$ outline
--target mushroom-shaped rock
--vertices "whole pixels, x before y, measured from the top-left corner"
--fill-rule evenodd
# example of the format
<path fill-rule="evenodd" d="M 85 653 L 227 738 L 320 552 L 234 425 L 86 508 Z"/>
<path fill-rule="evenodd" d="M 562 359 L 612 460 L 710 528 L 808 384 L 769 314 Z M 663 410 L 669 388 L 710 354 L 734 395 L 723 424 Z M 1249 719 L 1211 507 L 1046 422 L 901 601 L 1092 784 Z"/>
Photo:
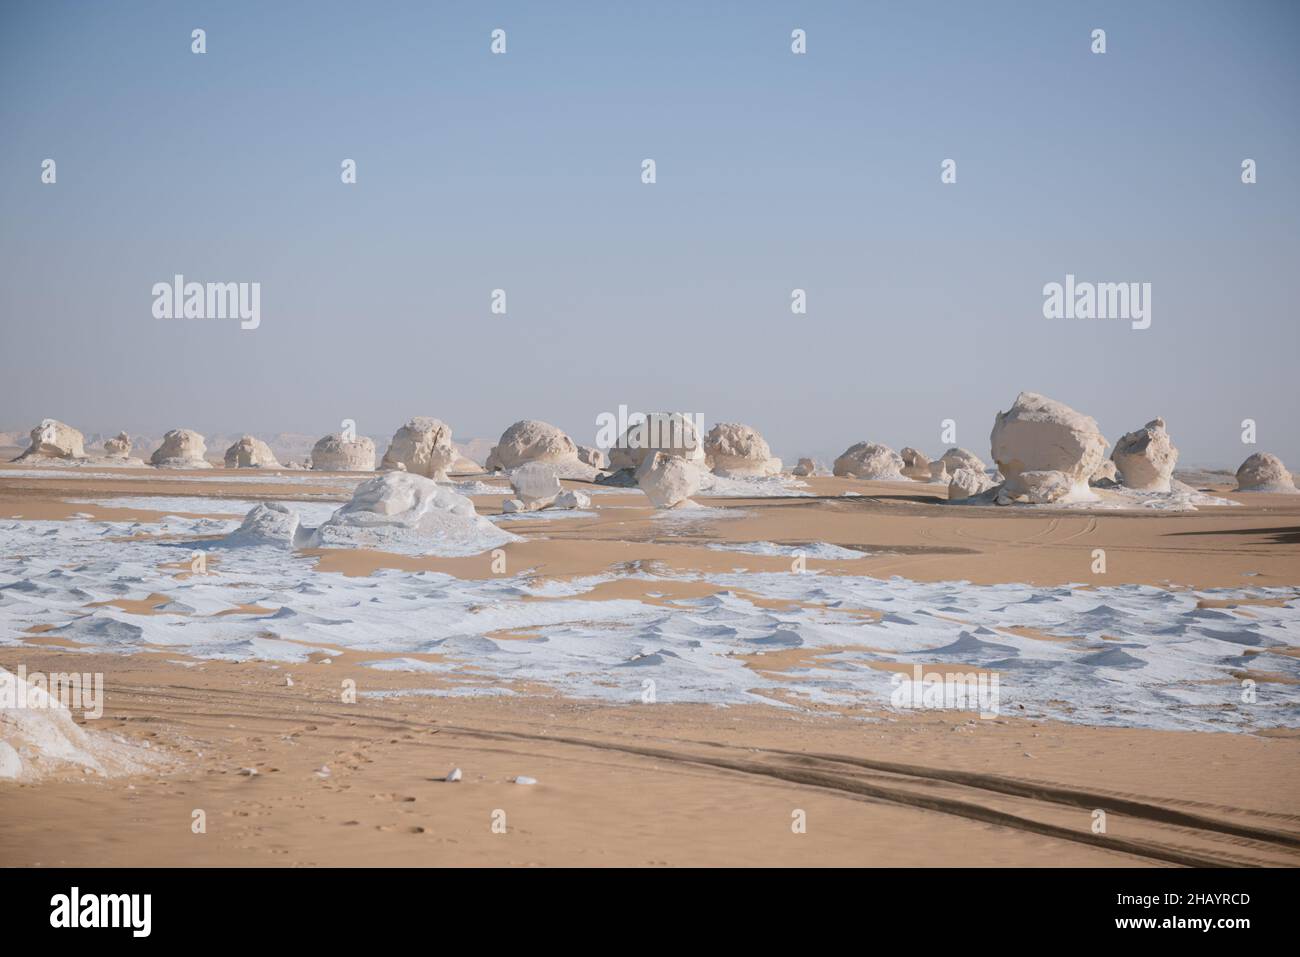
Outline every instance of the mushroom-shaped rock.
<path fill-rule="evenodd" d="M 885 445 L 863 441 L 853 445 L 834 461 L 833 468 L 833 475 L 872 480 L 897 480 L 902 478 L 903 460 L 899 454 Z"/>
<path fill-rule="evenodd" d="M 1018 500 L 1026 501 L 1031 504 L 1048 504 L 1070 501 L 1077 501 L 1077 489 L 1072 475 L 1056 470 L 1028 470 L 1018 474 L 1014 484 L 1008 480 L 999 489 L 998 504 L 1006 504 Z"/>
<path fill-rule="evenodd" d="M 226 537 L 225 543 L 229 545 L 260 545 L 267 544 L 292 545 L 299 528 L 299 515 L 281 502 L 264 502 L 257 505 L 247 513 L 239 528 Z"/>
<path fill-rule="evenodd" d="M 224 467 L 228 469 L 247 468 L 278 468 L 279 464 L 268 444 L 250 435 L 244 435 L 227 449 L 224 456 Z"/>
<path fill-rule="evenodd" d="M 768 476 L 778 474 L 782 466 L 781 460 L 772 456 L 768 444 L 756 430 L 749 426 L 736 423 L 717 423 L 705 437 L 704 446 L 706 462 L 715 474 L 726 477 Z"/>
<path fill-rule="evenodd" d="M 373 440 L 365 436 L 349 438 L 340 433 L 332 433 L 321 438 L 313 447 L 311 458 L 311 469 L 316 470 L 341 471 L 375 471 L 375 446 Z"/>
<path fill-rule="evenodd" d="M 1024 496 L 1035 502 L 1048 494 L 1056 496 L 1056 481 L 1050 482 L 1050 491 L 1044 480 L 1028 483 L 1020 481 L 1024 472 L 1059 472 L 1069 484 L 1068 493 L 1048 500 L 1093 501 L 1097 496 L 1088 488 L 1088 481 L 1104 459 L 1107 443 L 1093 419 L 1059 402 L 1035 393 L 1021 392 L 1010 410 L 998 413 L 990 436 L 992 455 L 1005 479 L 1005 492 L 1013 499 Z"/>
<path fill-rule="evenodd" d="M 184 469 L 211 468 L 211 463 L 206 461 L 206 444 L 203 436 L 195 431 L 186 429 L 176 429 L 166 432 L 158 449 L 153 452 L 149 463 L 156 467 Z"/>
<path fill-rule="evenodd" d="M 900 453 L 903 463 L 902 474 L 907 477 L 919 481 L 929 481 L 931 476 L 931 460 L 916 448 L 906 447 Z"/>
<path fill-rule="evenodd" d="M 681 458 L 700 467 L 706 465 L 700 426 L 689 416 L 682 413 L 653 412 L 631 425 L 608 452 L 610 470 L 637 469 L 653 452 L 663 452 L 666 456 Z"/>
<path fill-rule="evenodd" d="M 1117 441 L 1110 460 L 1114 462 L 1124 486 L 1134 490 L 1166 493 L 1171 490 L 1171 480 L 1178 456 L 1178 449 L 1173 445 L 1162 418 L 1156 418 L 1148 423 L 1141 429 L 1126 434 Z"/>
<path fill-rule="evenodd" d="M 118 458 L 125 458 L 129 456 L 132 448 L 132 442 L 128 434 L 123 431 L 116 436 L 105 440 L 103 446 L 106 456 Z"/>
<path fill-rule="evenodd" d="M 396 431 L 382 460 L 380 468 L 387 470 L 398 470 L 399 466 L 408 472 L 437 480 L 445 480 L 448 471 L 457 460 L 457 453 L 451 441 L 452 430 L 447 424 L 438 419 L 427 417 L 415 417 Z"/>
<path fill-rule="evenodd" d="M 799 459 L 796 465 L 792 470 L 793 475 L 801 477 L 809 477 L 817 475 L 817 467 L 813 459 L 804 457 Z"/>
<path fill-rule="evenodd" d="M 1253 454 L 1244 461 L 1237 471 L 1238 490 L 1294 494 L 1298 491 L 1291 474 L 1280 459 L 1271 453 L 1262 452 Z"/>
<path fill-rule="evenodd" d="M 477 515 L 470 499 L 428 478 L 406 472 L 390 471 L 363 482 L 356 489 L 350 502 L 334 512 L 330 518 L 306 537 L 307 547 L 363 547 L 410 554 L 434 554 L 448 556 L 476 554 L 518 538 Z"/>
<path fill-rule="evenodd" d="M 80 431 L 58 420 L 44 419 L 41 424 L 31 430 L 29 447 L 14 460 L 21 461 L 31 458 L 48 458 L 75 459 L 84 457 L 84 437 Z"/>
<path fill-rule="evenodd" d="M 638 484 L 656 508 L 672 508 L 692 503 L 690 498 L 699 491 L 702 477 L 700 467 L 686 458 L 664 452 L 655 452 L 642 461 L 636 472 Z"/>
<path fill-rule="evenodd" d="M 554 503 L 562 491 L 562 486 L 554 468 L 547 462 L 528 462 L 513 470 L 509 476 L 512 489 L 527 510 L 544 508 Z"/>
<path fill-rule="evenodd" d="M 948 490 L 948 501 L 955 501 L 963 500 L 980 494 L 992 488 L 994 484 L 984 471 L 965 468 L 958 468 L 952 475 Z"/>
<path fill-rule="evenodd" d="M 559 477 L 592 480 L 600 468 L 584 461 L 579 454 L 579 448 L 570 437 L 554 425 L 536 420 L 520 420 L 506 429 L 497 445 L 489 453 L 486 463 L 487 471 L 511 471 L 529 463 L 546 463 Z"/>

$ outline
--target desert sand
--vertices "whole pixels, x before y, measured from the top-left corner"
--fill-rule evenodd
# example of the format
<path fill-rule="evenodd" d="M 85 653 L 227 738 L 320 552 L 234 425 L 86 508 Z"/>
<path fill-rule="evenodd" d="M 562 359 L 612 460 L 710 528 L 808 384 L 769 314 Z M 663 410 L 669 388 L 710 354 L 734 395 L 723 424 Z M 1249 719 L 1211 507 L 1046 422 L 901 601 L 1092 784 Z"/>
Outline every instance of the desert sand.
<path fill-rule="evenodd" d="M 833 704 L 802 695 L 800 685 L 847 650 L 835 645 L 763 648 L 734 664 L 783 683 L 725 707 L 700 702 L 581 697 L 536 680 L 511 681 L 508 696 L 485 693 L 499 682 L 483 665 L 448 652 L 373 651 L 312 636 L 299 660 L 218 660 L 175 648 L 138 648 L 126 655 L 58 634 L 53 612 L 48 623 L 2 636 L 0 668 L 105 673 L 104 718 L 81 723 L 148 749 L 157 767 L 114 777 L 58 768 L 36 780 L 0 783 L 0 865 L 97 865 L 1295 865 L 1300 862 L 1300 743 L 1293 721 L 1223 732 L 1108 726 L 1008 708 L 992 719 L 952 710 L 899 711 L 878 696 Z M 909 582 L 1094 588 L 1144 584 L 1188 599 L 1194 609 L 1239 617 L 1295 606 L 1300 589 L 1300 505 L 1294 497 L 1205 486 L 1207 493 L 1240 503 L 1183 512 L 946 505 L 947 484 L 812 476 L 800 496 L 712 497 L 687 521 L 665 523 L 641 491 L 565 480 L 564 488 L 592 492 L 590 509 L 540 512 L 507 526 L 520 539 L 502 546 L 507 567 L 536 588 L 519 603 L 551 602 L 548 586 L 576 586 L 586 602 L 634 602 L 661 608 L 727 594 L 776 613 L 825 603 L 712 580 L 720 576 L 790 574 L 791 554 L 723 550 L 722 545 L 807 547 L 806 569 L 820 581 L 903 578 Z M 344 504 L 364 475 L 267 469 L 248 472 L 90 468 L 53 474 L 9 466 L 0 469 L 0 523 L 142 523 L 123 542 L 166 537 L 165 516 L 236 524 L 249 499 Z M 377 581 L 390 571 L 441 573 L 470 584 L 493 580 L 492 553 L 447 558 L 332 547 L 298 553 L 321 581 Z M 118 619 L 164 619 L 195 573 L 177 559 L 160 587 L 108 602 Z M 1276 667 L 1253 667 L 1249 658 L 1269 650 L 1272 662 L 1295 659 L 1294 643 L 1244 647 L 1241 664 L 1214 681 L 1291 689 L 1297 679 Z M 465 488 L 480 516 L 498 516 L 513 492 L 504 477 L 483 475 Z M 538 640 L 538 627 L 502 628 L 490 634 L 499 647 Z M 835 611 L 870 627 L 891 609 L 840 604 Z M 1071 637 L 1009 627 L 1000 631 L 1058 649 Z M 278 609 L 232 606 L 210 614 L 234 622 Z M 1267 589 L 1269 598 L 1199 596 L 1203 590 Z M 212 549 L 212 568 L 221 576 L 240 556 Z M 1108 555 L 1105 575 L 1091 573 L 1096 548 Z M 382 670 L 386 658 L 432 670 Z M 903 666 L 884 659 L 869 666 L 884 675 Z M 817 546 L 838 546 L 835 559 L 817 558 Z M 339 693 L 349 679 L 361 692 L 353 701 Z M 203 499 L 176 511 L 158 501 Z M 203 811 L 206 830 L 194 834 L 195 811 Z"/>

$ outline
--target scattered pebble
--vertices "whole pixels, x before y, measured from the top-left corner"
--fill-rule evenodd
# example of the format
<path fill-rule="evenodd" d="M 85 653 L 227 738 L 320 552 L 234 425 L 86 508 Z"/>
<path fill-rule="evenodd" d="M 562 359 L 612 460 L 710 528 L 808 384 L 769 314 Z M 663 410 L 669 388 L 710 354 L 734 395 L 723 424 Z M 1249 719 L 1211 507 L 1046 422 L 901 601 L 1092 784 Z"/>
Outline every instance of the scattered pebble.
<path fill-rule="evenodd" d="M 293 687 L 294 683 L 291 676 L 286 676 L 286 687 Z"/>
<path fill-rule="evenodd" d="M 445 781 L 450 782 L 459 782 L 462 778 L 462 772 L 460 768 L 455 768 L 446 776 Z"/>
<path fill-rule="evenodd" d="M 248 767 L 244 768 L 241 768 L 239 773 L 245 776 L 252 777 L 256 776 L 260 773 L 255 768 Z"/>
<path fill-rule="evenodd" d="M 326 778 L 330 777 L 332 773 L 329 767 L 324 765 L 314 771 L 314 773 L 321 778 Z"/>
<path fill-rule="evenodd" d="M 533 785 L 537 784 L 537 779 L 527 776 L 518 776 L 513 779 L 514 784 L 525 785 Z"/>

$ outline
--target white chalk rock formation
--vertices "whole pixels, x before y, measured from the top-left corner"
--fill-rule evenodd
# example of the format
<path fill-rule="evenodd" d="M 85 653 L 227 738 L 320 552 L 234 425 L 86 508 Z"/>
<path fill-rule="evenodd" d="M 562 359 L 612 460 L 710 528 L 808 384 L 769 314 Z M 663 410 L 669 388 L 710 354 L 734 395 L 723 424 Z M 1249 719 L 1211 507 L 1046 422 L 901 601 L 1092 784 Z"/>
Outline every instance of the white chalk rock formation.
<path fill-rule="evenodd" d="M 47 419 L 30 431 L 30 445 L 14 461 L 22 461 L 32 458 L 78 459 L 84 457 L 84 437 L 80 431 L 58 420 Z"/>
<path fill-rule="evenodd" d="M 128 458 L 132 449 L 132 443 L 128 434 L 123 431 L 116 436 L 105 440 L 103 444 L 104 451 L 107 456 L 115 458 Z"/>
<path fill-rule="evenodd" d="M 150 751 L 107 732 L 84 728 L 74 721 L 72 711 L 44 688 L 0 667 L 0 780 L 31 782 L 60 772 L 73 772 L 79 778 L 88 772 L 106 776 L 139 772 L 156 765 L 159 761 Z"/>
<path fill-rule="evenodd" d="M 1237 471 L 1238 490 L 1292 494 L 1298 491 L 1291 474 L 1280 459 L 1271 453 L 1262 452 L 1253 454 L 1244 461 Z"/>
<path fill-rule="evenodd" d="M 673 508 L 684 505 L 692 505 L 691 497 L 700 490 L 702 478 L 701 468 L 694 462 L 683 457 L 665 452 L 656 452 L 643 460 L 636 472 L 637 483 L 656 508 Z"/>
<path fill-rule="evenodd" d="M 707 466 L 717 475 L 728 477 L 760 477 L 778 474 L 783 466 L 781 460 L 772 456 L 768 444 L 756 430 L 749 426 L 736 423 L 717 423 L 705 437 L 704 448 Z"/>
<path fill-rule="evenodd" d="M 1012 501 L 1025 501 L 1031 504 L 1051 504 L 1059 502 L 1078 501 L 1076 483 L 1073 475 L 1055 470 L 1032 470 L 1019 473 L 1014 485 L 1008 481 L 999 488 L 998 504 L 1006 504 Z"/>
<path fill-rule="evenodd" d="M 931 477 L 931 462 L 929 458 L 918 450 L 910 447 L 905 447 L 900 454 L 903 462 L 902 475 L 917 481 L 929 481 Z"/>
<path fill-rule="evenodd" d="M 281 502 L 264 502 L 257 505 L 247 513 L 239 528 L 226 537 L 225 543 L 231 545 L 294 545 L 300 525 L 299 515 Z"/>
<path fill-rule="evenodd" d="M 930 465 L 930 482 L 937 484 L 949 484 L 951 480 L 947 468 L 947 463 L 942 459 L 934 460 Z"/>
<path fill-rule="evenodd" d="M 967 468 L 958 468 L 952 475 L 948 490 L 948 501 L 955 501 L 963 500 L 980 494 L 992 488 L 994 484 L 984 471 Z"/>
<path fill-rule="evenodd" d="M 1146 424 L 1143 428 L 1124 435 L 1116 443 L 1111 459 L 1114 463 L 1124 486 L 1139 491 L 1168 493 L 1171 489 L 1171 480 L 1179 452 L 1172 442 L 1162 418 L 1156 418 Z"/>
<path fill-rule="evenodd" d="M 1108 458 L 1095 470 L 1089 480 L 1090 486 L 1103 487 L 1112 487 L 1119 484 L 1119 474 L 1115 462 Z"/>
<path fill-rule="evenodd" d="M 1104 460 L 1108 444 L 1094 420 L 1061 403 L 1035 393 L 1021 392 L 1010 410 L 998 414 L 990 436 L 992 455 L 1005 479 L 1004 486 L 1007 495 L 1013 499 L 1026 497 L 1035 502 L 1047 495 L 1056 496 L 1056 484 L 1040 477 L 1032 481 L 1022 481 L 1021 476 L 1027 472 L 1059 472 L 1069 484 L 1068 493 L 1048 500 L 1093 501 L 1096 497 L 1087 482 Z"/>
<path fill-rule="evenodd" d="M 849 448 L 834 462 L 832 471 L 835 476 L 843 476 L 871 480 L 902 480 L 903 459 L 897 452 L 882 444 L 859 442 Z"/>
<path fill-rule="evenodd" d="M 391 471 L 365 481 L 357 487 L 350 502 L 334 512 L 326 522 L 302 538 L 306 547 L 362 547 L 409 554 L 432 554 L 450 556 L 476 554 L 518 538 L 499 529 L 486 519 L 478 516 L 470 499 L 428 478 L 406 472 Z"/>
<path fill-rule="evenodd" d="M 796 465 L 792 470 L 793 475 L 801 477 L 808 477 L 817 475 L 817 467 L 813 459 L 804 457 L 799 459 Z"/>
<path fill-rule="evenodd" d="M 589 508 L 591 504 L 591 497 L 584 493 L 576 490 L 563 490 L 556 498 L 553 507 L 561 509 L 582 509 Z"/>
<path fill-rule="evenodd" d="M 150 459 L 150 464 L 159 468 L 194 469 L 210 468 L 213 466 L 206 459 L 206 444 L 203 436 L 195 431 L 186 429 L 177 429 L 166 432 L 159 448 L 155 450 Z"/>
<path fill-rule="evenodd" d="M 542 461 L 534 461 L 515 468 L 509 475 L 510 484 L 517 497 L 529 511 L 552 505 L 563 490 L 555 469 L 549 463 Z"/>
<path fill-rule="evenodd" d="M 458 454 L 451 441 L 452 429 L 445 423 L 432 417 L 415 417 L 396 431 L 379 467 L 385 470 L 396 470 L 401 468 L 408 472 L 437 480 L 446 480 L 448 472 L 457 462 Z"/>
<path fill-rule="evenodd" d="M 661 452 L 669 457 L 680 458 L 701 468 L 705 467 L 706 458 L 701 435 L 692 417 L 681 413 L 654 412 L 645 416 L 644 420 L 632 424 L 613 447 L 608 450 L 610 470 L 637 469 L 655 452 Z"/>
<path fill-rule="evenodd" d="M 954 473 L 959 469 L 964 468 L 980 472 L 986 472 L 986 465 L 975 453 L 963 448 L 955 447 L 947 450 L 941 457 L 950 475 Z"/>
<path fill-rule="evenodd" d="M 359 436 L 349 440 L 340 433 L 332 433 L 319 439 L 313 448 L 311 458 L 311 469 L 316 470 L 339 471 L 375 471 L 375 444 L 369 437 Z"/>
<path fill-rule="evenodd" d="M 511 471 L 530 463 L 546 463 L 559 477 L 588 480 L 593 479 L 600 468 L 583 460 L 579 452 L 579 446 L 565 433 L 551 424 L 536 420 L 522 420 L 511 425 L 502 435 L 499 442 L 490 452 L 485 464 L 488 471 Z"/>
<path fill-rule="evenodd" d="M 247 468 L 279 468 L 279 464 L 268 444 L 250 435 L 244 435 L 227 449 L 224 456 L 224 467 L 228 469 Z"/>
<path fill-rule="evenodd" d="M 609 467 L 609 462 L 608 457 L 604 451 L 598 448 L 579 445 L 577 448 L 577 454 L 579 461 L 596 469 L 603 470 Z"/>

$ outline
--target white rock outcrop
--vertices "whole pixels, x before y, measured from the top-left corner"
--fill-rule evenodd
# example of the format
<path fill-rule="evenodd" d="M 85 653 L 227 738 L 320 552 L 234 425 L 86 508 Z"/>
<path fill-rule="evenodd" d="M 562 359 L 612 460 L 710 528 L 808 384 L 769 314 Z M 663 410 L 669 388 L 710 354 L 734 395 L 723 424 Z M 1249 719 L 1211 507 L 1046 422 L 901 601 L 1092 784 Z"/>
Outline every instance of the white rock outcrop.
<path fill-rule="evenodd" d="M 902 457 L 888 446 L 864 441 L 857 443 L 849 448 L 835 460 L 832 470 L 834 475 L 871 480 L 900 480 L 904 478 L 902 471 L 904 464 Z"/>
<path fill-rule="evenodd" d="M 964 468 L 984 473 L 987 468 L 986 464 L 974 453 L 964 448 L 955 447 L 948 449 L 939 459 L 944 462 L 947 470 L 950 475 L 954 473 L 959 469 Z"/>
<path fill-rule="evenodd" d="M 44 419 L 41 424 L 31 430 L 29 446 L 14 461 L 22 461 L 32 458 L 80 459 L 85 456 L 83 434 L 78 430 L 58 420 Z"/>
<path fill-rule="evenodd" d="M 160 445 L 153 453 L 150 459 L 150 464 L 159 468 L 192 469 L 212 468 L 212 464 L 206 460 L 206 444 L 203 436 L 198 432 L 187 429 L 177 429 L 166 432 Z"/>
<path fill-rule="evenodd" d="M 807 477 L 816 476 L 818 471 L 816 464 L 813 459 L 804 457 L 799 459 L 796 465 L 792 470 L 793 475 L 801 477 Z"/>
<path fill-rule="evenodd" d="M 279 464 L 274 454 L 267 443 L 250 435 L 244 435 L 227 449 L 224 456 L 224 467 L 228 469 L 249 468 L 279 468 Z"/>
<path fill-rule="evenodd" d="M 931 477 L 931 461 L 925 454 L 914 448 L 906 447 L 899 452 L 903 462 L 902 475 L 917 481 L 929 481 Z"/>
<path fill-rule="evenodd" d="M 948 485 L 951 480 L 947 468 L 947 463 L 941 459 L 933 461 L 930 465 L 930 483 Z"/>
<path fill-rule="evenodd" d="M 509 480 L 518 500 L 522 503 L 526 510 L 536 510 L 552 505 L 563 490 L 555 470 L 548 462 L 536 461 L 527 463 L 514 469 L 509 475 Z"/>
<path fill-rule="evenodd" d="M 990 438 L 992 454 L 1004 478 L 1004 497 L 1012 499 L 1027 498 L 1032 501 L 1092 501 L 1096 499 L 1087 482 L 1104 460 L 1108 444 L 1094 420 L 1061 403 L 1036 393 L 1021 392 L 1009 411 L 997 414 Z M 1068 484 L 1066 494 L 1059 495 L 1058 480 L 1049 480 L 1041 475 L 1031 479 L 1021 478 L 1027 472 L 1057 472 Z"/>
<path fill-rule="evenodd" d="M 375 470 L 375 446 L 373 440 L 365 436 L 359 436 L 350 439 L 339 433 L 331 433 L 318 440 L 311 451 L 311 468 L 315 470 L 338 471 L 360 471 L 367 472 Z"/>
<path fill-rule="evenodd" d="M 451 440 L 452 432 L 451 427 L 439 419 L 428 417 L 414 417 L 396 431 L 381 462 L 380 468 L 386 470 L 404 470 L 410 473 L 445 482 L 448 472 L 458 460 L 458 453 Z"/>
<path fill-rule="evenodd" d="M 560 509 L 584 509 L 591 507 L 591 497 L 582 492 L 575 490 L 564 490 L 556 497 L 553 507 Z"/>
<path fill-rule="evenodd" d="M 681 456 L 662 452 L 655 452 L 643 460 L 636 472 L 636 478 L 639 486 L 656 508 L 671 508 L 694 504 L 690 498 L 700 490 L 702 479 L 702 469 L 694 462 Z"/>
<path fill-rule="evenodd" d="M 989 490 L 995 485 L 984 471 L 965 468 L 959 468 L 952 474 L 948 490 L 948 501 L 957 501 L 970 498 Z"/>
<path fill-rule="evenodd" d="M 1298 491 L 1293 477 L 1279 458 L 1271 453 L 1263 452 L 1253 454 L 1244 461 L 1236 473 L 1239 491 L 1250 491 L 1294 494 Z"/>
<path fill-rule="evenodd" d="M 579 446 L 566 434 L 556 426 L 537 420 L 521 420 L 508 427 L 489 454 L 485 466 L 488 471 L 510 471 L 531 463 L 547 463 L 557 475 L 564 478 L 592 480 L 600 469 L 582 458 Z"/>
<path fill-rule="evenodd" d="M 237 546 L 272 545 L 294 545 L 301 522 L 297 513 L 284 504 L 276 502 L 264 502 L 258 504 L 247 513 L 239 528 L 226 537 L 225 544 Z"/>
<path fill-rule="evenodd" d="M 128 458 L 132 449 L 132 442 L 129 435 L 124 431 L 116 436 L 105 440 L 103 444 L 105 455 L 114 458 Z"/>
<path fill-rule="evenodd" d="M 360 547 L 410 554 L 433 554 L 451 556 L 476 554 L 518 538 L 478 516 L 470 499 L 428 478 L 406 472 L 390 471 L 365 481 L 357 487 L 350 502 L 334 512 L 325 523 L 301 537 L 306 547 Z"/>
<path fill-rule="evenodd" d="M 596 469 L 601 470 L 607 469 L 609 465 L 608 457 L 604 451 L 598 448 L 579 445 L 577 448 L 577 454 L 579 461 Z"/>
<path fill-rule="evenodd" d="M 1107 458 L 1093 473 L 1089 480 L 1090 486 L 1103 487 L 1112 487 L 1119 484 L 1119 473 L 1114 461 Z"/>
<path fill-rule="evenodd" d="M 761 477 L 775 475 L 781 471 L 782 463 L 780 459 L 772 456 L 768 444 L 758 431 L 749 426 L 737 423 L 718 423 L 707 434 L 704 441 L 706 464 L 716 475 L 727 477 Z"/>
<path fill-rule="evenodd" d="M 701 468 L 705 467 L 706 459 L 700 430 L 692 417 L 682 413 L 654 412 L 645 416 L 644 420 L 633 423 L 608 452 L 610 470 L 638 469 L 646 459 L 657 451 L 669 457 L 680 458 Z"/>
<path fill-rule="evenodd" d="M 1111 456 L 1124 486 L 1138 491 L 1167 493 L 1171 491 L 1171 480 L 1178 457 L 1178 450 L 1173 444 L 1162 418 L 1156 418 L 1148 423 L 1141 429 L 1126 434 L 1117 441 Z"/>

